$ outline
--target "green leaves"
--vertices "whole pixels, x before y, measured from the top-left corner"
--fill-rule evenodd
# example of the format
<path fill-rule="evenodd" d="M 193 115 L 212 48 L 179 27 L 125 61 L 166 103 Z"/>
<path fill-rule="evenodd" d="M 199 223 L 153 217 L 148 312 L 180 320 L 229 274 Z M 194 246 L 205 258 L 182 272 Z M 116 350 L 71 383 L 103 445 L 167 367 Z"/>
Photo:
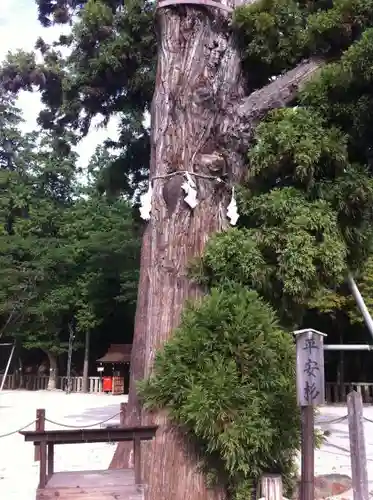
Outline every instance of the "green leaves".
<path fill-rule="evenodd" d="M 325 118 L 327 125 L 336 126 L 346 134 L 350 162 L 357 162 L 363 165 L 371 165 L 371 136 L 373 103 L 371 62 L 373 55 L 372 50 L 373 32 L 371 28 L 365 31 L 360 40 L 354 43 L 343 55 L 339 61 L 325 67 L 321 72 L 319 77 L 308 84 L 300 96 L 302 104 L 315 110 Z"/>
<path fill-rule="evenodd" d="M 184 313 L 180 328 L 176 331 L 174 336 L 157 355 L 152 376 L 141 388 L 141 393 L 147 407 L 159 407 L 167 408 L 172 419 L 187 429 L 201 444 L 206 451 L 208 460 L 221 462 L 218 468 L 223 470 L 232 493 L 238 495 L 243 490 L 249 495 L 251 484 L 266 470 L 276 471 L 285 475 L 291 473 L 292 454 L 299 444 L 299 417 L 295 395 L 295 351 L 291 337 L 279 328 L 273 310 L 262 301 L 255 292 L 239 287 L 230 287 L 223 289 L 213 289 L 209 297 L 200 304 L 188 307 Z M 277 445 L 280 439 L 281 450 Z"/>
<path fill-rule="evenodd" d="M 18 126 L 21 118 L 11 99 L 0 93 L 0 159 L 9 149 L 9 154 L 0 171 L 0 326 L 7 334 L 20 336 L 24 346 L 41 348 L 59 354 L 67 350 L 68 324 L 74 321 L 78 333 L 83 334 L 88 330 L 99 335 L 101 326 L 111 322 L 110 330 L 121 329 L 122 325 L 114 323 L 120 318 L 130 325 L 133 321 L 137 290 L 139 259 L 139 240 L 134 230 L 131 207 L 122 198 L 112 202 L 108 197 L 99 195 L 92 185 L 83 192 L 77 186 L 77 155 L 71 151 L 75 138 L 67 132 L 58 137 L 47 131 L 22 136 Z"/>
<path fill-rule="evenodd" d="M 359 39 L 364 31 L 372 26 L 373 20 L 373 0 L 337 0 L 333 2 L 324 1 L 310 2 L 296 2 L 292 0 L 262 0 L 251 5 L 241 6 L 234 11 L 234 23 L 243 53 L 243 63 L 247 73 L 249 86 L 254 89 L 266 83 L 269 78 L 291 68 L 304 58 L 315 56 L 334 58 L 341 55 L 354 41 Z M 251 70 L 255 66 L 255 73 Z"/>
<path fill-rule="evenodd" d="M 54 235 L 50 235 L 50 226 L 45 221 L 46 216 L 42 213 L 43 205 L 35 204 L 26 223 L 15 224 L 16 235 L 0 238 L 0 259 L 2 270 L 0 274 L 0 315 L 4 321 L 14 308 L 21 311 L 21 315 L 7 333 L 22 333 L 24 343 L 29 347 L 49 348 L 52 343 L 54 352 L 63 352 L 67 347 L 67 325 L 74 317 L 77 332 L 83 334 L 88 330 L 99 333 L 101 324 L 118 314 L 117 309 L 121 307 L 121 316 L 127 318 L 127 324 L 133 321 L 137 290 L 139 259 L 139 239 L 134 235 L 131 210 L 127 203 L 120 200 L 112 203 L 104 197 L 92 197 L 87 199 L 79 199 L 62 210 L 50 203 L 43 208 L 49 208 L 51 223 L 58 217 L 58 224 L 54 229 Z M 30 207 L 35 202 L 31 200 Z"/>
<path fill-rule="evenodd" d="M 286 0 L 263 0 L 248 6 L 242 6 L 235 9 L 233 19 L 242 50 L 244 67 L 248 73 L 250 87 L 258 87 L 268 80 L 272 75 L 279 73 L 295 64 L 302 56 L 303 47 L 302 32 L 306 17 L 306 13 L 297 2 Z M 251 71 L 252 66 L 256 68 L 255 73 Z"/>
<path fill-rule="evenodd" d="M 209 242 L 202 260 L 202 280 L 211 284 L 219 284 L 228 281 L 237 282 L 257 291 L 276 308 L 282 320 L 293 325 L 299 321 L 309 302 L 323 287 L 334 287 L 343 282 L 348 265 L 362 262 L 371 242 L 371 233 L 367 221 L 373 222 L 370 203 L 372 182 L 363 169 L 350 165 L 345 137 L 335 128 L 328 127 L 326 121 L 312 109 L 296 108 L 273 111 L 256 129 L 254 143 L 249 153 L 250 168 L 246 185 L 239 191 L 241 220 L 243 228 L 232 230 L 214 237 Z"/>
<path fill-rule="evenodd" d="M 333 286 L 343 281 L 347 266 L 347 248 L 338 227 L 337 217 L 326 201 L 307 202 L 299 191 L 293 188 L 273 189 L 270 193 L 253 197 L 240 206 L 248 229 L 234 229 L 218 235 L 210 240 L 202 259 L 203 272 L 211 284 L 220 284 L 228 280 L 256 290 L 274 306 L 282 318 L 295 322 L 299 312 L 322 285 Z"/>
<path fill-rule="evenodd" d="M 276 187 L 291 185 L 309 191 L 323 178 L 334 178 L 342 174 L 348 165 L 348 156 L 345 137 L 335 128 L 327 128 L 325 120 L 312 110 L 301 108 L 291 108 L 274 111 L 257 127 L 255 135 L 255 144 L 249 152 L 249 158 L 250 164 L 249 177 L 253 179 L 253 186 L 263 185 L 264 190 Z"/>
<path fill-rule="evenodd" d="M 338 116 L 320 116 L 319 111 L 324 109 L 320 105 L 317 112 L 315 102 L 319 103 L 316 92 L 329 82 L 325 77 L 329 70 L 325 71 L 315 83 L 310 84 L 303 97 L 310 107 L 278 110 L 273 112 L 256 128 L 254 145 L 249 152 L 250 167 L 246 189 L 242 191 L 243 211 L 246 216 L 244 224 L 250 227 L 266 224 L 281 224 L 285 214 L 288 216 L 294 202 L 300 211 L 302 203 L 309 213 L 297 216 L 294 222 L 298 225 L 307 218 L 315 224 L 316 218 L 321 216 L 320 201 L 324 201 L 324 215 L 329 210 L 330 222 L 323 216 L 323 229 L 315 227 L 307 229 L 316 232 L 319 238 L 327 232 L 331 238 L 325 239 L 323 249 L 340 248 L 337 242 L 342 234 L 347 253 L 347 262 L 350 267 L 358 267 L 366 258 L 370 249 L 372 234 L 373 213 L 372 209 L 373 180 L 369 168 L 355 163 L 351 164 L 351 135 L 343 134 L 332 123 L 340 124 Z M 272 191 L 282 191 L 276 195 L 256 200 L 256 196 Z M 297 201 L 290 199 L 296 193 L 287 187 L 292 186 L 298 190 Z M 292 214 L 285 224 L 285 228 L 293 227 Z M 333 107 L 333 102 L 324 98 L 324 105 Z M 311 211 L 311 201 L 314 205 Z"/>
<path fill-rule="evenodd" d="M 373 21 L 373 4 L 372 0 L 338 0 L 333 2 L 333 8 L 323 11 L 317 12 L 308 18 L 307 27 L 307 43 L 312 54 L 320 54 L 332 56 L 338 54 L 347 48 L 354 40 L 358 39 L 364 30 L 372 25 Z"/>

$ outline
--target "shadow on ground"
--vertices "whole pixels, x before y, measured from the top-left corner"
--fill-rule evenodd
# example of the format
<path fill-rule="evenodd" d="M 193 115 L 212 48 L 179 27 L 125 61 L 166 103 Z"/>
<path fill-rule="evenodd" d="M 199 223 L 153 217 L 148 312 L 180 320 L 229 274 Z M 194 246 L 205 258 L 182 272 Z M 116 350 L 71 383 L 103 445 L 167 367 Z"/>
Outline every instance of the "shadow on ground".
<path fill-rule="evenodd" d="M 65 423 L 71 424 L 73 420 L 75 424 L 89 425 L 91 421 L 93 425 L 97 425 L 101 423 L 107 423 L 103 421 L 115 422 L 115 423 L 119 422 L 119 414 L 120 408 L 119 404 L 108 404 L 107 406 L 90 408 L 86 409 L 80 414 L 72 414 L 66 415 L 66 419 L 70 421 Z"/>

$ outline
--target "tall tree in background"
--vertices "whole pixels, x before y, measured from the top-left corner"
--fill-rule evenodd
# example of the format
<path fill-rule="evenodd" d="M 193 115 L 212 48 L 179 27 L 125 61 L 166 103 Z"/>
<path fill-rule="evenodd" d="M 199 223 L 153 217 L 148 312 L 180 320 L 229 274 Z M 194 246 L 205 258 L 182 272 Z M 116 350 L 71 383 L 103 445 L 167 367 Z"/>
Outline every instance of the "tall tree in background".
<path fill-rule="evenodd" d="M 279 307 L 284 322 L 294 325 L 299 319 L 296 306 L 304 304 L 320 286 L 339 283 L 348 268 L 358 268 L 370 250 L 372 219 L 371 150 L 372 83 L 371 79 L 373 6 L 371 1 L 302 2 L 264 0 L 235 10 L 232 23 L 225 9 L 202 6 L 176 6 L 158 10 L 156 17 L 158 41 L 158 70 L 154 80 L 155 41 L 152 29 L 153 5 L 139 0 L 130 0 L 124 7 L 117 1 L 101 0 L 54 2 L 38 1 L 42 23 L 69 22 L 76 14 L 71 36 L 59 41 L 73 50 L 67 60 L 60 57 L 56 47 L 48 47 L 39 40 L 38 47 L 44 55 L 44 63 L 37 63 L 33 54 L 20 53 L 10 57 L 2 69 L 2 84 L 10 91 L 39 85 L 46 108 L 40 116 L 41 123 L 58 135 L 67 129 L 78 129 L 85 134 L 94 115 L 122 114 L 124 155 L 119 164 L 129 182 L 147 168 L 139 144 L 149 144 L 147 133 L 140 124 L 149 105 L 153 88 L 150 176 L 153 186 L 151 219 L 144 234 L 132 364 L 129 422 L 136 423 L 140 417 L 135 381 L 151 374 L 154 355 L 177 325 L 186 299 L 200 297 L 203 289 L 187 277 L 189 261 L 202 255 L 210 235 L 227 228 L 226 210 L 234 184 L 244 181 L 249 163 L 250 178 L 241 203 L 247 232 L 229 232 L 216 240 L 215 257 L 203 265 L 217 275 L 219 250 L 226 257 L 232 249 L 248 248 L 249 262 L 256 262 L 262 272 L 259 276 L 253 267 L 241 267 L 239 276 Z M 194 458 L 162 415 L 158 415 L 159 431 L 153 447 L 149 474 L 149 498 L 178 499 L 224 498 L 225 492 L 219 488 L 208 490 Z M 197 186 L 199 203 L 193 210 L 183 202 L 182 187 L 185 170 L 191 174 Z M 298 90 L 320 69 L 322 60 L 335 59 L 298 97 Z M 270 112 L 294 103 L 306 108 L 299 111 Z M 115 462 L 120 466 L 126 461 L 119 446 Z M 351 43 L 351 48 L 338 60 Z"/>
<path fill-rule="evenodd" d="M 72 130 L 83 136 L 87 134 L 94 117 L 98 117 L 104 126 L 114 116 L 118 117 L 120 133 L 118 139 L 106 141 L 105 147 L 114 151 L 109 168 L 104 168 L 102 174 L 106 189 L 116 193 L 123 191 L 131 196 L 148 174 L 150 150 L 149 143 L 149 130 L 143 123 L 144 113 L 149 113 L 154 84 L 156 57 L 156 41 L 152 23 L 154 8 L 153 1 L 131 0 L 124 4 L 121 0 L 99 1 L 91 0 L 51 2 L 38 0 L 39 19 L 43 26 L 72 23 L 71 36 L 62 35 L 55 43 L 50 45 L 39 39 L 35 47 L 39 57 L 21 50 L 9 55 L 2 69 L 2 87 L 15 94 L 21 90 L 40 91 L 43 107 L 38 120 L 43 127 L 53 132 L 57 138 Z M 62 52 L 69 52 L 69 56 L 63 57 Z"/>
<path fill-rule="evenodd" d="M 28 174 L 28 169 L 32 162 L 34 141 L 31 135 L 22 135 L 19 127 L 22 121 L 20 110 L 16 108 L 13 96 L 3 91 L 0 95 L 0 225 L 1 251 L 1 278 L 2 282 L 1 293 L 1 305 L 0 309 L 1 325 L 0 336 L 7 335 L 9 331 L 18 324 L 24 313 L 24 306 L 34 297 L 36 282 L 41 278 L 35 270 L 30 259 L 25 259 L 22 266 L 15 265 L 18 259 L 16 255 L 23 252 L 23 239 L 19 235 L 15 227 L 18 221 L 27 217 L 32 193 L 32 183 Z M 9 272 L 12 267 L 13 271 Z"/>
<path fill-rule="evenodd" d="M 98 171 L 94 158 L 89 168 L 88 187 L 83 189 L 77 182 L 77 174 L 81 172 L 77 165 L 77 156 L 73 151 L 74 135 L 66 131 L 58 137 L 51 130 L 37 131 L 30 134 L 22 134 L 20 127 L 22 119 L 10 95 L 2 92 L 0 111 L 0 151 L 2 163 L 0 189 L 0 213 L 2 221 L 0 236 L 0 331 L 17 339 L 18 345 L 30 349 L 41 349 L 47 356 L 50 372 L 48 389 L 56 388 L 60 355 L 66 352 L 68 346 L 69 326 L 74 325 L 77 335 L 76 348 L 84 346 L 86 339 L 103 337 L 109 318 L 118 318 L 116 311 L 120 303 L 122 319 L 132 328 L 138 277 L 139 239 L 133 222 L 132 209 L 124 199 L 111 199 L 97 192 L 96 186 L 105 164 L 102 157 Z M 88 363 L 86 363 L 85 380 L 88 376 Z"/>

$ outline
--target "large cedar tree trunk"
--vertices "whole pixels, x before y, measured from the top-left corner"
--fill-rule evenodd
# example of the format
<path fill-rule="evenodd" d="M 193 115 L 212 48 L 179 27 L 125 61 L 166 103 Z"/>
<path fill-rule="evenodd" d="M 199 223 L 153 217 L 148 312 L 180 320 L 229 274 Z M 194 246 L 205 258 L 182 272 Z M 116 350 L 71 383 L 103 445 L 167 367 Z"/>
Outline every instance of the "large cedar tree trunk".
<path fill-rule="evenodd" d="M 160 10 L 157 15 L 158 39 L 158 68 L 152 108 L 152 151 L 150 179 L 179 171 L 193 172 L 212 178 L 193 177 L 197 185 L 199 204 L 193 211 L 185 202 L 181 185 L 185 180 L 181 174 L 165 179 L 155 179 L 153 183 L 152 217 L 145 233 L 143 242 L 140 283 L 131 368 L 130 399 L 128 407 L 128 423 L 135 423 L 138 418 L 135 382 L 150 373 L 155 353 L 178 325 L 185 300 L 201 296 L 201 290 L 187 278 L 187 269 L 191 259 L 201 254 L 210 235 L 226 227 L 226 210 L 231 193 L 229 186 L 215 181 L 219 176 L 231 180 L 242 172 L 243 159 L 241 155 L 229 150 L 218 133 L 222 115 L 229 104 L 244 96 L 240 66 L 240 57 L 232 42 L 225 13 L 204 8 L 182 7 Z M 204 499 L 208 498 L 202 475 L 195 470 L 196 461 L 184 448 L 171 430 L 161 425 L 152 450 L 151 475 L 145 479 L 149 484 L 151 498 L 174 499 L 183 498 Z M 112 464 L 116 467 L 129 465 L 125 446 L 119 446 Z"/>
<path fill-rule="evenodd" d="M 313 72 L 317 65 L 308 62 L 282 79 L 245 99 L 239 54 L 228 21 L 228 15 L 222 10 L 203 7 L 179 6 L 158 10 L 156 19 L 158 34 L 158 64 L 155 91 L 152 106 L 152 144 L 150 177 L 153 181 L 152 215 L 143 239 L 139 290 L 131 365 L 130 393 L 127 416 L 127 424 L 149 423 L 151 417 L 160 426 L 151 448 L 145 469 L 145 482 L 149 485 L 146 496 L 150 500 L 201 500 L 225 498 L 223 490 L 208 490 L 202 474 L 197 471 L 198 460 L 186 440 L 168 425 L 165 416 L 142 416 L 136 394 L 136 381 L 148 376 L 151 372 L 155 353 L 170 336 L 180 320 L 180 315 L 186 300 L 199 298 L 203 291 L 188 279 L 188 266 L 193 258 L 201 255 L 210 235 L 227 227 L 226 210 L 231 194 L 230 185 L 239 182 L 244 174 L 244 154 L 247 150 L 255 123 L 271 108 L 283 105 L 293 97 L 299 83 Z M 197 185 L 199 204 L 192 210 L 185 202 L 181 185 L 185 180 L 181 174 L 168 177 L 155 179 L 179 171 L 193 172 L 201 177 L 193 177 Z M 130 465 L 128 445 L 118 445 L 111 467 L 126 467 Z M 228 183 L 217 183 L 217 178 L 224 178 Z"/>

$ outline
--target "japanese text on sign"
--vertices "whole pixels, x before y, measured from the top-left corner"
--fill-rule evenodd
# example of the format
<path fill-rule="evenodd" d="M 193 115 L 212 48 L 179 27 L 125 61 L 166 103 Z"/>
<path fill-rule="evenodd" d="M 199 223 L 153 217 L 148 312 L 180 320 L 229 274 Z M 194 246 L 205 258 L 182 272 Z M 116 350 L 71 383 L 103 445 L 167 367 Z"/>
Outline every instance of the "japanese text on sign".
<path fill-rule="evenodd" d="M 316 405 L 323 404 L 324 400 L 324 364 L 323 341 L 323 334 L 312 330 L 306 330 L 298 333 L 296 338 L 297 346 L 297 390 L 298 402 L 301 406 Z"/>

